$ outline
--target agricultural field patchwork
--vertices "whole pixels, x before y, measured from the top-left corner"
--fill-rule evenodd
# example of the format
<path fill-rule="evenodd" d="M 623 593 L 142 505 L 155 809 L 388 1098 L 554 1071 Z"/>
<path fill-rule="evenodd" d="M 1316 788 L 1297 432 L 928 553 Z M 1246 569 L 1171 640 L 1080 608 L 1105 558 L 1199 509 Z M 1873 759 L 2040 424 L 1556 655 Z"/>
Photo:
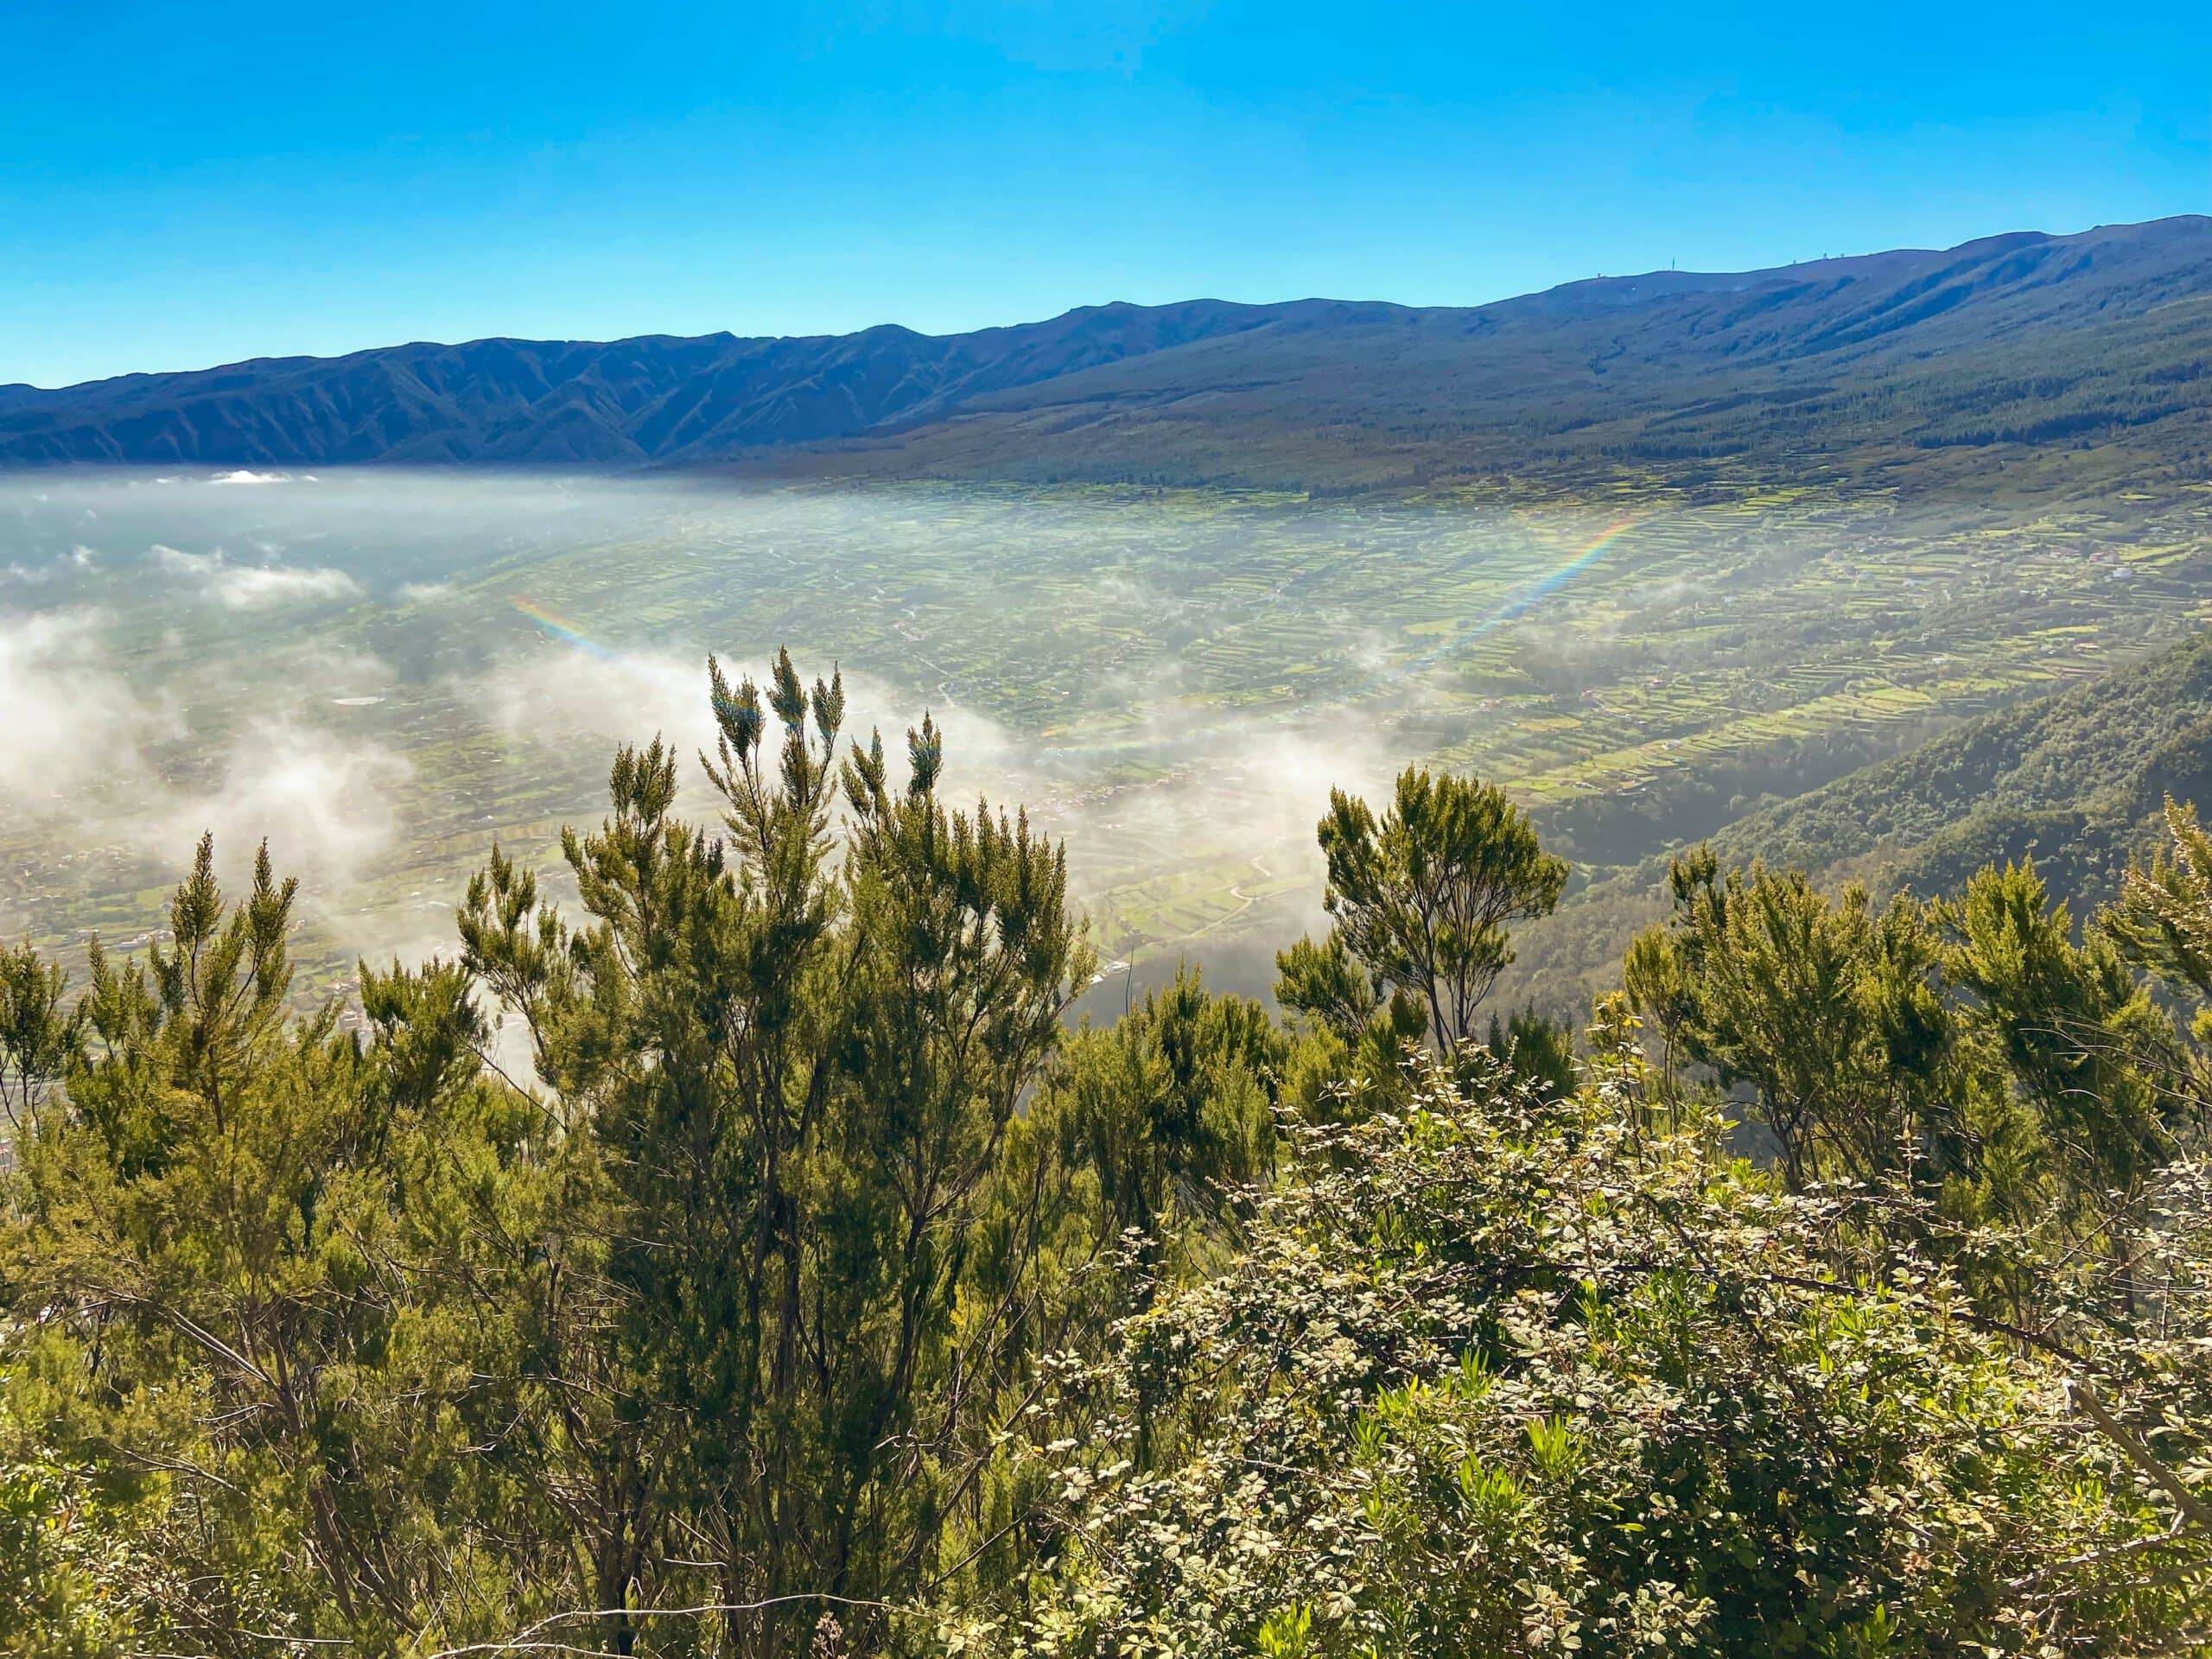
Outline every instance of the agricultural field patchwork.
<path fill-rule="evenodd" d="M 556 870 L 560 824 L 594 822 L 613 745 L 664 734 L 688 752 L 713 743 L 703 663 L 758 676 L 781 644 L 809 677 L 841 669 L 851 693 L 848 733 L 898 734 L 927 709 L 947 729 L 950 791 L 1020 804 L 1069 845 L 1071 873 L 1108 957 L 1158 963 L 1188 952 L 1263 982 L 1264 950 L 1318 912 L 1320 874 L 1311 832 L 1332 785 L 1373 791 L 1413 759 L 1507 782 L 1585 868 L 1630 861 L 1767 796 L 1789 796 L 1974 713 L 2086 677 L 2182 636 L 2204 621 L 2212 499 L 2199 494 L 2018 512 L 1800 492 L 1742 493 L 1718 504 L 1626 486 L 1597 501 L 1510 507 L 1455 494 L 1316 501 L 1280 493 L 899 484 L 858 488 L 384 472 L 263 476 L 49 474 L 0 483 L 1 927 L 77 957 L 92 932 L 127 946 L 160 928 L 163 898 L 204 830 L 234 873 L 264 833 L 277 866 L 303 878 L 302 960 L 328 983 L 362 954 L 418 956 L 450 942 L 450 906 L 493 841 Z M 714 802 L 694 768 L 686 809 L 709 818 Z"/>

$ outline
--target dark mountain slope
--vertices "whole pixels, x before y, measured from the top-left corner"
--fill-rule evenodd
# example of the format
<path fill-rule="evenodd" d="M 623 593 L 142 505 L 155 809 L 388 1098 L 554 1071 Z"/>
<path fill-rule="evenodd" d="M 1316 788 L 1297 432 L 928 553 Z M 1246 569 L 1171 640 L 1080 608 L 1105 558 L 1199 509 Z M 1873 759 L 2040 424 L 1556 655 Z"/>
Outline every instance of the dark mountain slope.
<path fill-rule="evenodd" d="M 888 326 L 848 336 L 777 340 L 647 337 L 603 344 L 504 340 L 397 346 L 334 359 L 270 359 L 189 374 L 143 375 L 54 391 L 0 386 L 0 462 L 735 464 L 775 471 L 1316 485 L 1659 467 L 1694 480 L 1698 469 L 1789 461 L 1798 472 L 1941 479 L 1977 470 L 1990 447 L 2112 448 L 2129 474 L 2189 472 L 2212 448 L 2212 219 L 2190 217 L 2058 237 L 2020 232 L 1942 251 L 1903 251 L 1741 274 L 1664 273 L 1585 282 L 1478 308 L 1427 308 L 1332 302 L 1088 308 L 1046 322 L 936 338 Z"/>
<path fill-rule="evenodd" d="M 1723 855 L 1742 861 L 1758 852 L 1771 861 L 1931 893 L 1952 886 L 1983 862 L 2034 855 L 2060 890 L 2102 899 L 2117 882 L 2129 852 L 2149 834 L 2168 794 L 2212 806 L 2212 636 L 2202 635 L 2154 658 L 2055 696 L 1975 719 L 1904 754 L 1739 820 L 1713 838 Z"/>
<path fill-rule="evenodd" d="M 1880 892 L 1905 887 L 1926 896 L 1954 890 L 1981 864 L 2033 857 L 2054 894 L 2074 901 L 2077 917 L 2113 895 L 2130 856 L 2143 857 L 2157 844 L 2165 797 L 2196 803 L 2212 815 L 2212 634 L 2202 634 L 2154 657 L 2066 691 L 1971 720 L 1904 753 L 1736 820 L 1709 837 L 1725 861 L 1805 868 L 1827 887 L 1857 878 Z M 1663 913 L 1666 859 L 1656 858 L 1588 886 L 1522 938 L 1512 988 L 1564 1006 L 1585 1004 L 1588 991 L 1617 981 L 1620 951 L 1636 928 Z"/>
<path fill-rule="evenodd" d="M 1560 477 L 1614 467 L 1790 467 L 1796 475 L 1909 472 L 1932 480 L 1980 470 L 1975 448 L 2113 442 L 2130 449 L 2129 471 L 2192 470 L 2212 447 L 2212 220 L 2193 218 L 2062 238 L 2007 236 L 1942 253 L 1893 253 L 1731 277 L 1659 276 L 1584 283 L 1472 311 L 1306 310 L 1246 332 L 976 399 L 957 418 L 877 453 L 887 470 L 1022 475 L 1194 478 L 1267 485 L 1335 477 L 1432 479 L 1529 472 Z"/>
<path fill-rule="evenodd" d="M 723 455 L 753 445 L 804 442 L 858 432 L 979 395 L 1253 326 L 1287 309 L 1197 302 L 1167 308 L 1095 307 L 1039 324 L 936 339 L 889 326 L 848 336 L 774 340 L 643 337 L 606 344 L 487 340 L 455 346 L 418 343 L 336 358 L 263 359 L 193 373 L 132 376 L 50 391 L 16 386 L 0 392 L 0 460 L 272 464 L 437 462 L 635 464 Z"/>

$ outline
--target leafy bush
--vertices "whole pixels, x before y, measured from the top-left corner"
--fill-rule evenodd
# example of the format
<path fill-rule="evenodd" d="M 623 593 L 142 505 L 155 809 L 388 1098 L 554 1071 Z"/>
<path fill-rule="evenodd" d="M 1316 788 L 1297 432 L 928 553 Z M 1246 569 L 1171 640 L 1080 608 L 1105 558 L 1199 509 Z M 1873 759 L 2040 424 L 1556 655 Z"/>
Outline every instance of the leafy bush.
<path fill-rule="evenodd" d="M 1052 1440 L 1033 1450 L 1054 1477 L 1058 1552 L 990 1617 L 956 1609 L 937 1633 L 946 1651 L 1004 1655 L 1432 1656 L 1666 1650 L 1726 1653 L 2165 1652 L 2208 1635 L 2212 1547 L 2154 1476 L 2069 1395 L 2088 1382 L 2052 1354 L 2030 1358 L 1930 1255 L 1901 1243 L 1891 1194 L 1789 1192 L 1723 1148 L 1717 1117 L 1659 1128 L 1632 1051 L 1605 1060 L 1592 1086 L 1562 1099 L 1491 1069 L 1460 1080 L 1423 1065 L 1408 1113 L 1301 1130 L 1298 1174 L 1268 1198 L 1236 1267 L 1126 1321 L 1112 1354 L 1071 1378 Z M 2162 1386 L 2206 1381 L 2202 1350 L 2172 1349 Z"/>

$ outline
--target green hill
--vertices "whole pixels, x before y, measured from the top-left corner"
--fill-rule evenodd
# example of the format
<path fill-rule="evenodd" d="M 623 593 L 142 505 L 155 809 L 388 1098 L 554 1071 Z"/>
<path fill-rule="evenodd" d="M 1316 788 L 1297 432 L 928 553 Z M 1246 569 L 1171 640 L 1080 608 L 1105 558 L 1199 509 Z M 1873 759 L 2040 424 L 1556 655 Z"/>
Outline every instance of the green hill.
<path fill-rule="evenodd" d="M 1856 878 L 1878 889 L 1907 888 L 1925 894 L 1954 888 L 1980 864 L 2032 856 L 2055 893 L 2073 899 L 2076 913 L 2110 897 L 2129 859 L 2152 845 L 2165 796 L 2212 804 L 2212 633 L 2202 634 L 2145 660 L 2071 690 L 1968 721 L 1897 757 L 1863 767 L 1789 800 L 1764 805 L 1719 828 L 1708 837 L 1726 861 L 1806 868 L 1827 885 Z M 1552 919 L 1527 930 L 1505 993 L 1564 1009 L 1586 1006 L 1588 992 L 1614 982 L 1621 948 L 1636 928 L 1665 912 L 1663 855 L 1624 867 L 1596 867 Z"/>
<path fill-rule="evenodd" d="M 1228 484 L 1266 487 L 1452 486 L 1463 481 L 1541 491 L 1584 489 L 1624 478 L 1722 490 L 1773 479 L 1917 494 L 1965 489 L 1985 500 L 1999 472 L 2008 497 L 2198 480 L 2211 451 L 2212 219 L 2188 217 L 2062 236 L 1993 237 L 1942 251 L 1905 251 L 1727 276 L 1668 272 L 1588 282 L 1471 310 L 1331 305 L 979 397 L 883 435 L 755 458 L 760 467 L 918 475 Z"/>

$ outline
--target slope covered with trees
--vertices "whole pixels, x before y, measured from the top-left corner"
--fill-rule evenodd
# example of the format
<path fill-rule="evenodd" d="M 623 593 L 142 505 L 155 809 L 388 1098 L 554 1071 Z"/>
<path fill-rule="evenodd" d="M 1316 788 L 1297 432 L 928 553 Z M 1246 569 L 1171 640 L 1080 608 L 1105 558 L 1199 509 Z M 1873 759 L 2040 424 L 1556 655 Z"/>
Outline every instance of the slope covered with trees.
<path fill-rule="evenodd" d="M 382 462 L 601 466 L 726 462 L 782 474 L 1206 482 L 1300 489 L 1510 481 L 1545 487 L 1627 472 L 1694 488 L 1740 473 L 1911 490 L 1987 476 L 2005 457 L 2064 457 L 2062 472 L 2166 486 L 2198 476 L 2212 443 L 2212 219 L 2188 217 L 2060 236 L 2021 232 L 1937 251 L 1903 251 L 1737 274 L 1669 272 L 1594 280 L 1478 308 L 1419 308 L 1334 302 L 1086 308 L 1046 322 L 937 338 L 889 326 L 849 336 L 787 340 L 645 337 L 607 344 L 507 340 L 392 346 L 334 359 L 270 359 L 187 374 L 140 375 L 58 390 L 0 387 L 0 461 L 302 465 Z"/>
<path fill-rule="evenodd" d="M 0 1211 L 0 1646 L 28 1653 L 1483 1655 L 1538 1652 L 2159 1653 L 2212 1650 L 2212 843 L 2179 806 L 2108 907 L 2079 926 L 2024 865 L 1982 868 L 1942 899 L 1872 900 L 1707 850 L 1672 870 L 1672 917 L 1641 937 L 1581 1035 L 1526 1018 L 1476 1027 L 1516 931 L 1557 902 L 1567 870 L 1494 786 L 1411 771 L 1381 810 L 1340 793 L 1320 822 L 1332 926 L 1281 953 L 1283 1019 L 1185 975 L 1109 1027 L 1065 1025 L 1092 963 L 1058 848 L 1014 814 L 941 802 L 939 734 L 910 732 L 903 764 L 843 733 L 843 691 L 779 661 L 765 687 L 710 675 L 717 825 L 674 816 L 677 757 L 659 742 L 617 753 L 602 823 L 563 836 L 575 912 L 496 848 L 464 895 L 452 958 L 363 973 L 358 1002 L 293 1013 L 285 946 L 295 891 L 262 860 L 241 901 L 219 892 L 207 842 L 143 960 L 94 955 L 81 988 L 27 947 L 0 956 L 0 1089 L 16 1154 Z"/>
<path fill-rule="evenodd" d="M 2164 799 L 2212 800 L 2212 639 L 2200 635 L 2159 654 L 2055 695 L 1971 719 L 1891 759 L 1858 768 L 1821 787 L 1756 809 L 1713 830 L 1709 839 L 1723 859 L 1803 869 L 1825 887 L 1857 878 L 1882 893 L 1902 887 L 1926 894 L 1954 890 L 1983 865 L 2033 858 L 2052 891 L 2086 910 L 2113 898 L 2129 860 L 2147 857 L 2162 836 Z M 1599 873 L 1525 938 L 1509 991 L 1568 1003 L 1618 981 L 1618 942 L 1666 906 L 1667 858 Z M 1598 816 L 1637 810 L 1633 798 L 1560 812 L 1552 827 L 1568 839 L 1602 843 L 1607 834 Z"/>
<path fill-rule="evenodd" d="M 49 391 L 20 385 L 0 388 L 0 460 L 26 462 L 199 462 L 244 464 L 450 463 L 617 467 L 721 456 L 756 445 L 798 443 L 919 420 L 977 396 L 1268 321 L 1290 309 L 1197 302 L 1152 308 L 1118 305 L 1084 308 L 1043 323 L 938 338 L 888 325 L 851 335 L 785 339 L 645 336 L 607 343 L 490 340 L 451 346 L 422 342 L 327 359 L 265 359 L 196 372 L 141 375 Z"/>
<path fill-rule="evenodd" d="M 1942 491 L 1974 479 L 1981 499 L 2001 469 L 2009 492 L 2070 488 L 2124 478 L 2168 490 L 2198 477 L 2211 445 L 2203 368 L 2212 336 L 2212 219 L 2183 218 L 2063 236 L 1997 236 L 1942 251 L 1899 251 L 1720 277 L 1669 272 L 1588 282 L 1467 311 L 1348 306 L 980 398 L 953 418 L 819 467 L 955 475 L 1195 481 L 1292 489 L 1325 485 L 1447 487 L 1463 480 L 1539 492 L 1654 479 L 1692 491 L 1781 480 L 1910 493 Z"/>

